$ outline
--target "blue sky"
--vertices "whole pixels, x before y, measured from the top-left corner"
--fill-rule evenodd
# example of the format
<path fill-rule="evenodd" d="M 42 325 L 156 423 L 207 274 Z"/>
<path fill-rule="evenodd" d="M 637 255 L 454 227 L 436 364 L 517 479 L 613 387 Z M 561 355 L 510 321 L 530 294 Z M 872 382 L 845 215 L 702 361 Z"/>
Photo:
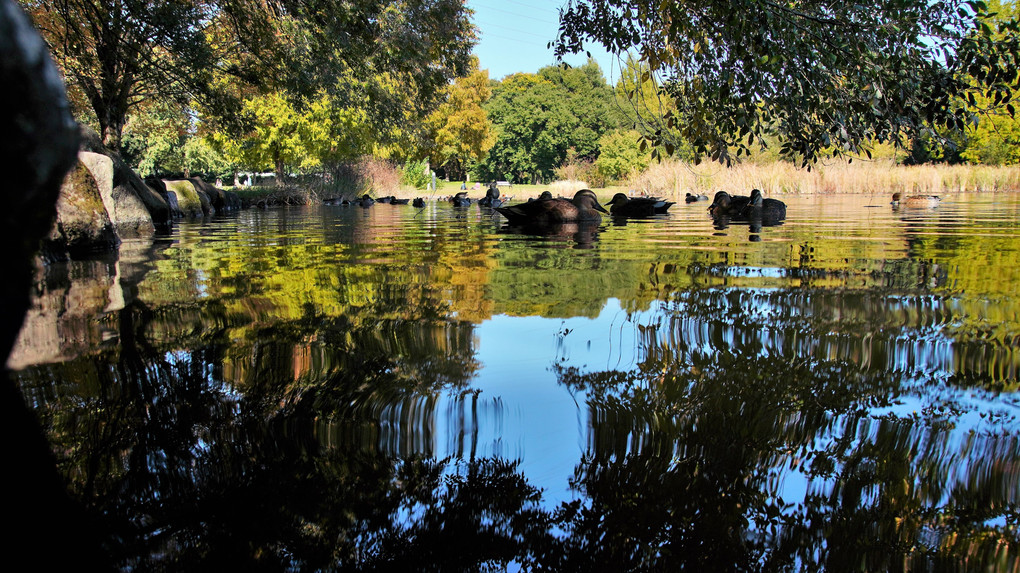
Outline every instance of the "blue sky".
<path fill-rule="evenodd" d="M 553 51 L 545 46 L 555 39 L 558 28 L 558 10 L 562 3 L 543 0 L 467 0 L 466 5 L 475 12 L 473 19 L 479 30 L 480 40 L 473 52 L 479 59 L 481 69 L 489 69 L 489 77 L 497 80 L 516 72 L 535 73 L 542 67 L 556 63 Z M 597 46 L 587 47 L 602 68 L 603 74 L 611 84 L 619 75 L 619 69 L 614 56 Z M 571 65 L 582 65 L 588 59 L 583 53 L 564 60 Z"/>

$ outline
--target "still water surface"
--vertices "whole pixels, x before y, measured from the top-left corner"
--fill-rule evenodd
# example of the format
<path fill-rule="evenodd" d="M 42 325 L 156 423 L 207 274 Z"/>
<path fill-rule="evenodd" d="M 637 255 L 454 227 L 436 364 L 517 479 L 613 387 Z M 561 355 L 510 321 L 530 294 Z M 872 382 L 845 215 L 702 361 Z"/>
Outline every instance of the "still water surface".
<path fill-rule="evenodd" d="M 704 203 L 674 206 L 668 216 L 554 229 L 540 235 L 515 232 L 488 209 L 376 205 L 368 209 L 326 206 L 256 210 L 178 225 L 170 237 L 126 241 L 117 255 L 50 266 L 38 279 L 35 303 L 9 366 L 48 430 L 74 493 L 100 516 L 108 550 L 126 568 L 381 569 L 702 570 L 1016 570 L 1020 564 L 1020 193 L 949 195 L 938 209 L 892 209 L 886 196 L 789 196 L 785 225 L 713 224 Z"/>

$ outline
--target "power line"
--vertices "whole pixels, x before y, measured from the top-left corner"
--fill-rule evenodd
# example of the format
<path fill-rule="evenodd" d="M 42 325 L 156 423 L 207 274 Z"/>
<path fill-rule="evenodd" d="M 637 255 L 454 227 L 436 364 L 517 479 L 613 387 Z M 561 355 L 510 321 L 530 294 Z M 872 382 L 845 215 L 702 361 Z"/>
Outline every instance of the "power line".
<path fill-rule="evenodd" d="M 491 28 L 497 28 L 518 34 L 536 37 L 546 41 L 552 40 L 550 37 L 532 32 L 511 28 L 506 26 L 489 22 L 480 22 L 484 24 L 486 29 Z M 485 31 L 483 29 L 481 34 L 485 35 Z"/>
<path fill-rule="evenodd" d="M 559 9 L 553 10 L 547 6 L 539 6 L 531 5 L 513 0 L 502 0 L 502 3 L 507 3 L 512 4 L 526 8 L 530 10 L 552 13 L 559 15 Z M 497 9 L 490 5 L 482 4 L 484 6 L 491 9 Z M 477 0 L 471 3 L 478 4 Z"/>
<path fill-rule="evenodd" d="M 489 6 L 485 6 L 487 10 L 495 11 L 517 17 L 531 20 L 547 24 L 551 24 L 551 20 L 529 16 L 515 12 Z"/>

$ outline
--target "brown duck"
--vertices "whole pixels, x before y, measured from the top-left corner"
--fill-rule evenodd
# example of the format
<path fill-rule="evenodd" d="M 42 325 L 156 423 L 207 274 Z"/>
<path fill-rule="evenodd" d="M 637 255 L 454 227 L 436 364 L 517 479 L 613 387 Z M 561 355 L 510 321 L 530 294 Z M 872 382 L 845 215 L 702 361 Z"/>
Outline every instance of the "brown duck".
<path fill-rule="evenodd" d="M 898 192 L 893 194 L 891 204 L 895 207 L 901 206 L 920 208 L 933 208 L 938 207 L 941 201 L 940 197 L 933 195 L 916 195 L 904 197 Z"/>
<path fill-rule="evenodd" d="M 500 207 L 495 210 L 508 219 L 511 225 L 538 225 L 573 222 L 601 222 L 601 217 L 598 212 L 608 213 L 598 202 L 596 195 L 590 189 L 582 189 L 576 193 L 571 200 L 561 198 L 541 199 L 507 207 Z"/>

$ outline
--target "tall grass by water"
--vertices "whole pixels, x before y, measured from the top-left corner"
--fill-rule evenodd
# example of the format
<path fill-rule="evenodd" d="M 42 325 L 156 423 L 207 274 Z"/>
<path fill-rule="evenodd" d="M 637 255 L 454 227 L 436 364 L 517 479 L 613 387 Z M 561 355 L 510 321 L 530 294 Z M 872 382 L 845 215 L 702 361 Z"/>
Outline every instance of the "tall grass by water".
<path fill-rule="evenodd" d="M 601 198 L 621 190 L 680 199 L 687 193 L 711 195 L 720 190 L 744 194 L 757 187 L 766 195 L 855 193 L 860 194 L 890 194 L 894 192 L 909 194 L 939 194 L 967 192 L 1020 191 L 1020 166 L 925 165 L 904 167 L 889 160 L 821 163 L 808 170 L 783 161 L 751 162 L 730 167 L 708 162 L 698 165 L 672 160 L 654 164 L 631 180 L 612 187 L 594 188 Z M 236 188 L 246 205 L 269 204 L 309 204 L 336 197 L 354 198 L 366 193 L 375 196 L 392 195 L 402 198 L 447 196 L 459 191 L 461 181 L 438 181 L 439 188 L 434 191 L 417 189 L 401 184 L 399 167 L 380 161 L 361 161 L 326 179 L 260 187 Z M 576 180 L 562 180 L 543 185 L 519 185 L 503 190 L 505 196 L 523 199 L 549 189 L 554 195 L 569 197 L 578 189 L 588 187 L 588 183 Z M 468 184 L 469 197 L 478 198 L 484 196 L 484 184 L 476 188 Z"/>
<path fill-rule="evenodd" d="M 1020 190 L 1020 166 L 923 165 L 917 166 L 904 166 L 884 161 L 836 162 L 819 164 L 809 171 L 785 162 L 751 163 L 728 167 L 713 163 L 694 165 L 677 161 L 666 161 L 653 165 L 626 185 L 635 192 L 676 197 L 681 197 L 688 193 L 701 193 L 709 195 L 719 190 L 742 193 L 758 187 L 766 195 L 795 193 L 812 194 L 850 193 L 873 194 L 890 194 L 894 192 L 931 194 Z"/>

